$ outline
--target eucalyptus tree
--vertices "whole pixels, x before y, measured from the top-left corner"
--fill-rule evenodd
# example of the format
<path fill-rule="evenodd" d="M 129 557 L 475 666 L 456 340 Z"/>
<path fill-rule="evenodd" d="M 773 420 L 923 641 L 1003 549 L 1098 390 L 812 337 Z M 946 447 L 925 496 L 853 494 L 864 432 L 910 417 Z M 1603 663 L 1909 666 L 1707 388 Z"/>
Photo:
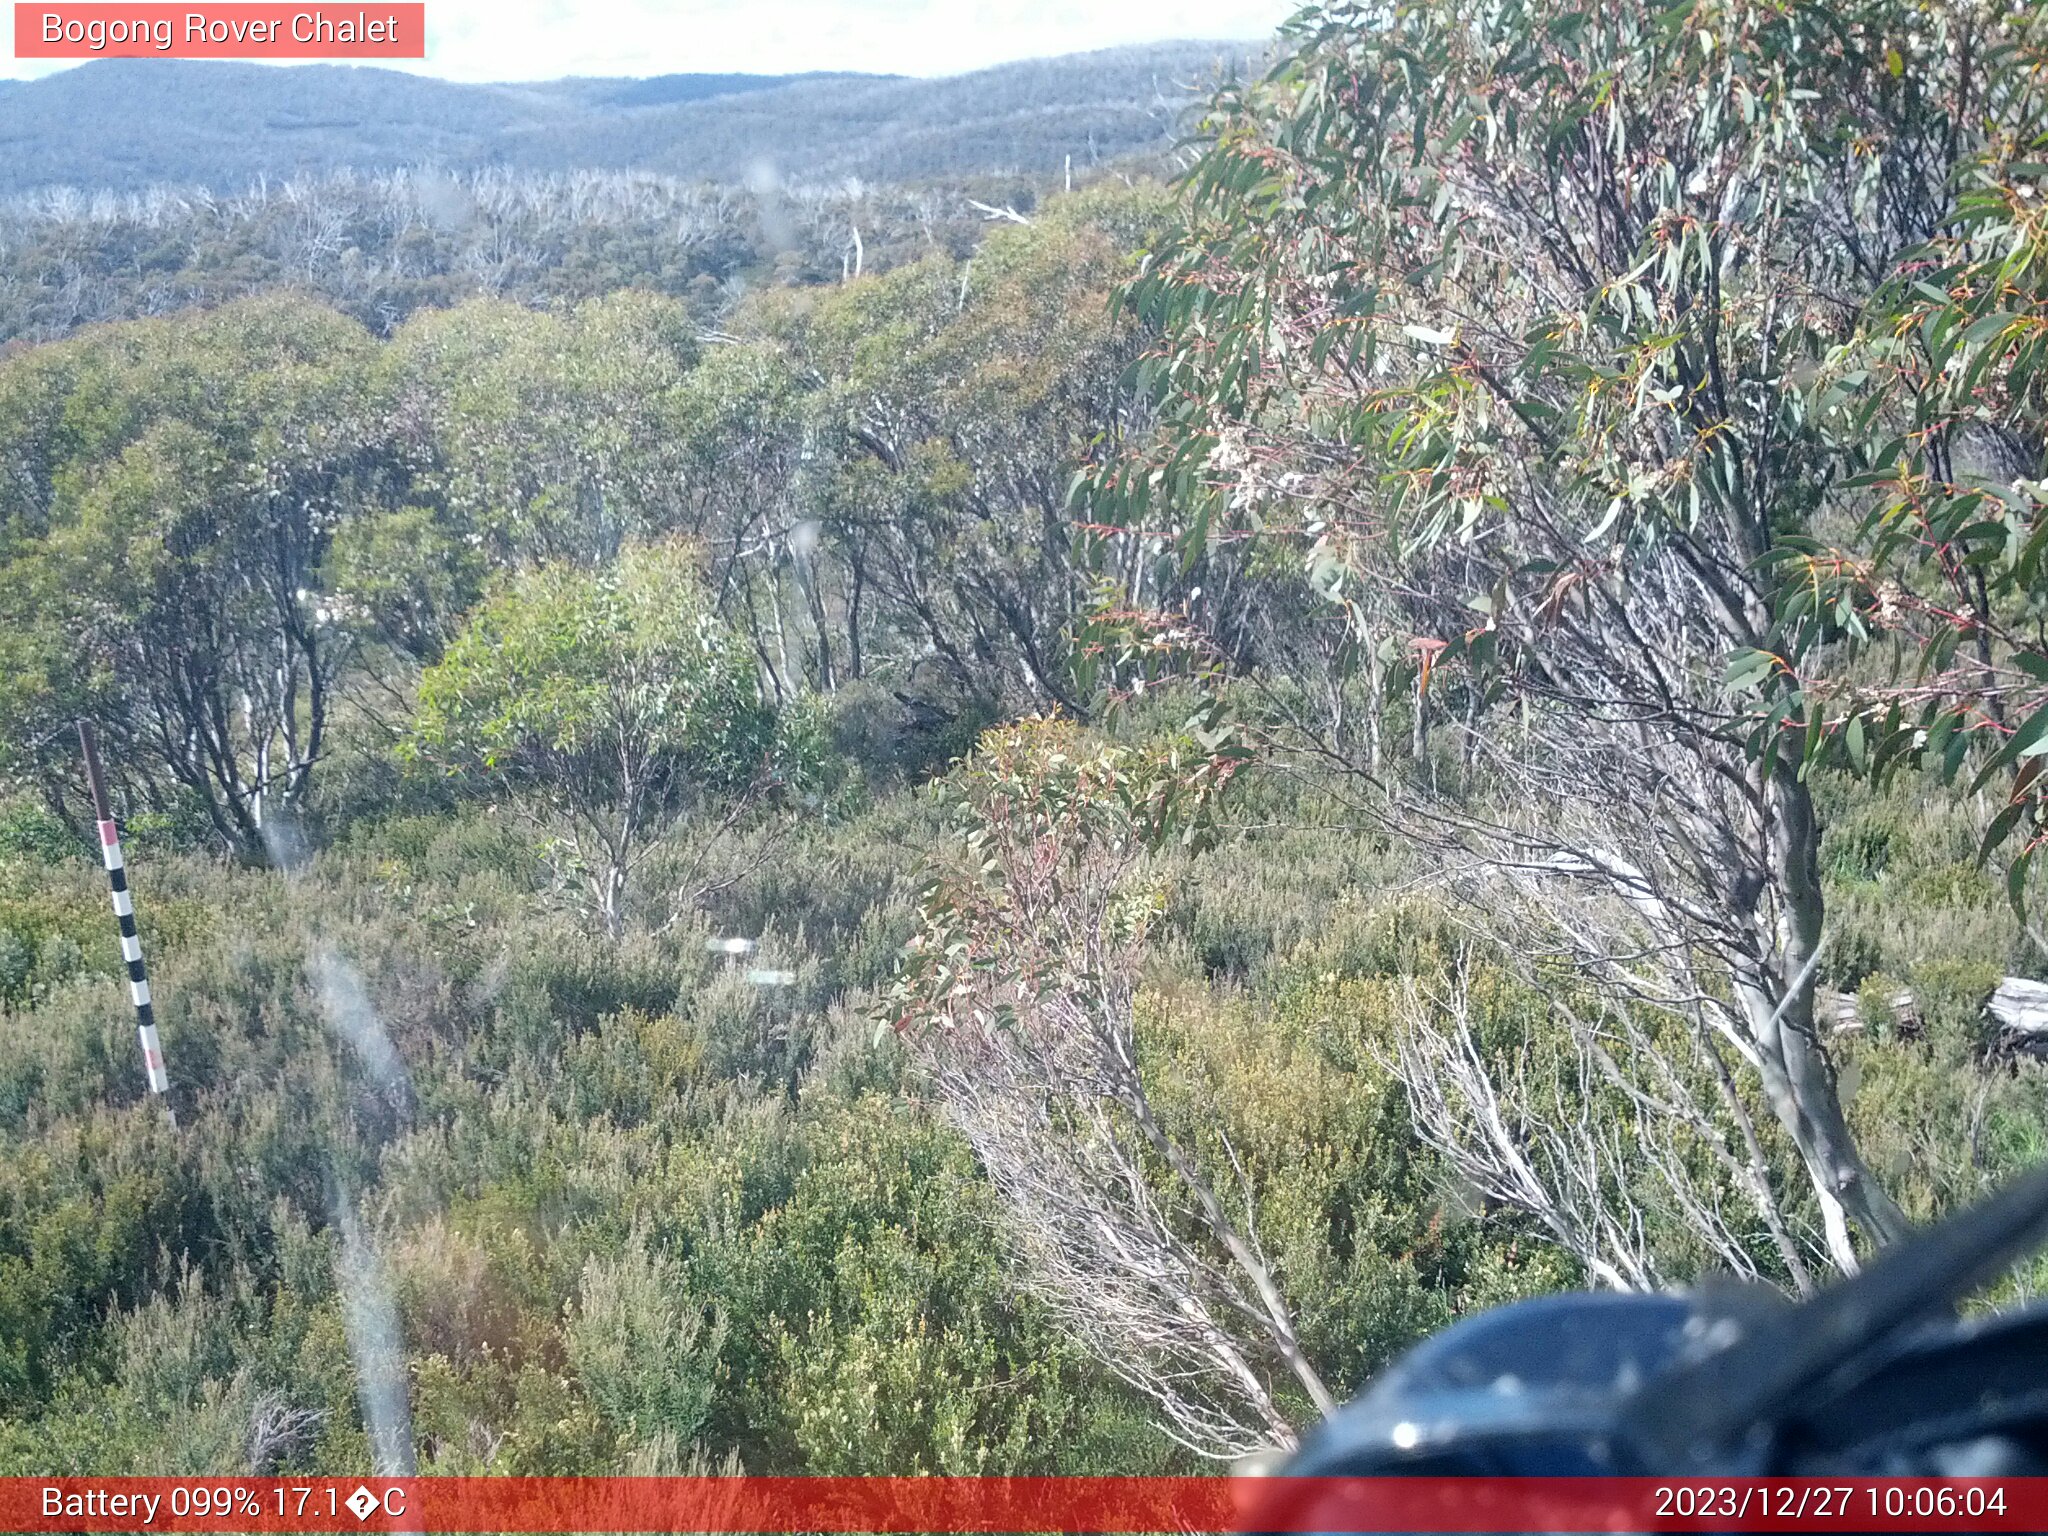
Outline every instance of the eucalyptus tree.
<path fill-rule="evenodd" d="M 321 591 L 321 568 L 338 529 L 402 494 L 407 473 L 384 435 L 371 339 L 356 323 L 304 301 L 266 298 L 168 320 L 130 323 L 17 357 L 0 370 L 0 394 L 12 401 L 0 448 L 0 772 L 40 786 L 62 813 L 81 816 L 64 728 L 78 716 L 95 719 L 109 748 L 109 765 L 131 809 L 192 810 L 229 849 L 260 857 L 266 817 L 303 800 L 326 746 L 335 690 L 354 640 Z"/>
<path fill-rule="evenodd" d="M 1814 376 L 1813 400 L 1854 448 L 1848 467 L 1866 499 L 1861 520 L 1823 529 L 1787 554 L 1775 635 L 1736 664 L 1740 691 L 1760 723 L 1781 718 L 1798 727 L 1810 750 L 1853 772 L 1887 776 L 1907 767 L 1932 767 L 1953 782 L 1968 768 L 1976 789 L 1997 784 L 2003 800 L 1986 830 L 1983 854 L 2008 854 L 2008 884 L 2016 905 L 2027 899 L 2029 871 L 2048 838 L 2048 784 L 2040 774 L 2048 725 L 2048 636 L 2041 619 L 2048 564 L 2048 170 L 2048 25 L 2036 7 L 2012 6 L 1963 13 L 1961 43 L 1977 66 L 1966 78 L 1974 131 L 1955 168 L 1952 216 L 1898 265 L 1857 331 Z M 1944 67 L 1955 41 L 1939 26 L 1900 38 L 1897 69 L 1913 76 Z M 1857 665 L 1871 651 L 1890 665 Z"/>
<path fill-rule="evenodd" d="M 1548 906 L 1559 951 L 1642 1001 L 1674 1011 L 1750 1069 L 1809 1177 L 1835 1264 L 1854 1267 L 1851 1222 L 1874 1244 L 1899 1235 L 1904 1219 L 1857 1155 L 1813 1010 L 1826 921 L 1803 737 L 1730 702 L 1726 686 L 1779 640 L 1790 556 L 1862 494 L 1844 481 L 1848 446 L 1810 388 L 1907 252 L 1933 237 L 1950 208 L 1949 177 L 1982 71 L 1974 9 L 1868 0 L 1630 0 L 1594 8 L 1516 0 L 1312 5 L 1288 26 L 1289 57 L 1266 78 L 1219 98 L 1176 238 L 1157 251 L 1128 302 L 1165 340 L 1143 370 L 1166 423 L 1155 447 L 1097 477 L 1096 516 L 1170 538 L 1183 561 L 1217 563 L 1242 545 L 1297 553 L 1303 578 L 1346 623 L 1346 642 L 1320 653 L 1345 679 L 1300 679 L 1346 699 L 1360 675 L 1426 703 L 1454 680 L 1472 702 L 1470 749 L 1494 794 L 1458 804 L 1375 771 L 1335 709 L 1291 715 L 1309 746 L 1375 784 L 1374 806 L 1463 864 Z"/>
<path fill-rule="evenodd" d="M 721 611 L 749 638 L 763 673 L 779 700 L 801 690 L 809 677 L 828 687 L 832 676 L 830 634 L 815 617 L 808 644 L 790 607 L 789 576 L 798 560 L 812 562 L 815 551 L 806 535 L 808 512 L 797 504 L 806 463 L 805 384 L 799 364 L 772 341 L 731 339 L 709 349 L 685 379 L 678 401 L 678 451 L 684 465 L 685 525 L 706 547 L 708 578 Z M 858 593 L 851 608 L 859 615 Z"/>
<path fill-rule="evenodd" d="M 419 478 L 457 537 L 476 540 L 497 563 L 555 559 L 605 560 L 630 541 L 678 531 L 681 516 L 675 399 L 697 354 L 696 328 L 680 302 L 627 290 L 550 315 L 500 301 L 480 300 L 411 320 L 395 337 L 387 359 L 396 425 L 421 467 Z"/>
<path fill-rule="evenodd" d="M 783 539 L 800 530 L 816 547 L 796 549 L 787 566 L 811 627 L 832 637 L 814 653 L 822 684 L 885 664 L 900 678 L 915 667 L 937 670 L 955 694 L 987 705 L 1077 711 L 1085 706 L 1071 682 L 1070 630 L 1091 599 L 1091 573 L 1075 558 L 1077 533 L 1067 495 L 1074 471 L 1092 444 L 1122 439 L 1136 404 L 1120 381 L 1139 344 L 1135 328 L 1109 314 L 1109 291 L 1130 273 L 1130 252 L 1164 211 L 1157 190 L 1097 189 L 1046 205 L 1032 226 L 995 231 L 965 263 L 941 254 L 829 292 L 773 295 L 741 317 L 775 345 L 802 391 L 798 419 L 775 419 L 791 451 Z M 751 460 L 759 452 L 746 439 L 731 438 L 733 456 Z"/>
<path fill-rule="evenodd" d="M 563 561 L 523 569 L 478 606 L 442 658 L 422 674 L 411 751 L 452 774 L 504 785 L 567 826 L 564 848 L 607 929 L 624 928 L 629 877 L 659 837 L 681 818 L 735 804 L 770 781 L 776 721 L 760 697 L 755 668 L 710 603 L 694 550 L 675 543 L 628 548 L 615 564 L 595 571 Z"/>

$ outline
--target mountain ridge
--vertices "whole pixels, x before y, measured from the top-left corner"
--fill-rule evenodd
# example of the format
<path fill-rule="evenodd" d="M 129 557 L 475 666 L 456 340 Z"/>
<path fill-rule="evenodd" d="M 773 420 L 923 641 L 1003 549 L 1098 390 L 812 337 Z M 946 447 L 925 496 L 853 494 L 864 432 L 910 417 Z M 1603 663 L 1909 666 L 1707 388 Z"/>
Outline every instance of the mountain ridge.
<path fill-rule="evenodd" d="M 759 179 L 765 166 L 781 179 L 907 179 L 968 173 L 1057 170 L 1068 156 L 1083 165 L 1167 145 L 1188 105 L 1220 70 L 1243 67 L 1259 45 L 1191 40 L 1015 62 L 962 75 L 932 78 L 842 73 L 572 77 L 542 82 L 471 84 L 364 66 L 308 65 L 287 69 L 223 61 L 105 60 L 0 90 L 0 195 L 60 186 L 129 192 L 166 184 L 229 188 L 258 178 L 431 164 L 453 169 L 635 169 L 737 184 Z"/>

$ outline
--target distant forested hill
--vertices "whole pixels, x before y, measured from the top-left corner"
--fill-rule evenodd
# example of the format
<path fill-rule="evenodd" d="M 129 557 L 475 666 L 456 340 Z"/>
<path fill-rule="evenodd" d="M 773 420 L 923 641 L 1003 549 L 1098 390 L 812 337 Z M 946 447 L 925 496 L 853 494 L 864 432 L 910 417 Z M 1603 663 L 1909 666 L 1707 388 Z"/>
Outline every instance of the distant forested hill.
<path fill-rule="evenodd" d="M 750 288 L 835 283 L 850 275 L 887 271 L 938 252 L 966 257 L 994 224 L 1031 216 L 1042 193 L 1063 184 L 1060 172 L 940 178 L 893 184 L 848 179 L 741 188 L 650 171 L 399 170 L 340 171 L 253 182 L 232 196 L 175 187 L 123 193 L 61 187 L 0 199 L 0 345 L 51 340 L 96 322 L 163 314 L 281 288 L 316 294 L 382 335 L 416 312 L 485 294 L 543 308 L 631 287 L 684 297 L 707 325 Z M 1162 157 L 1131 156 L 1099 171 L 1075 170 L 1075 187 L 1143 177 Z"/>
<path fill-rule="evenodd" d="M 465 85 L 373 68 L 311 66 L 289 69 L 221 62 L 121 60 L 94 63 L 38 81 L 0 86 L 0 195 L 57 185 L 125 191 L 171 182 L 235 191 L 254 178 L 435 164 L 454 171 L 632 169 L 729 182 L 758 179 L 764 167 L 793 181 L 855 176 L 883 180 L 1060 169 L 1069 155 L 1082 167 L 1170 143 L 1184 105 L 1220 68 L 1242 62 L 1249 45 L 1178 42 L 1032 61 L 939 80 L 824 74 L 796 76 L 668 75 L 646 80 L 568 80 L 530 85 Z"/>

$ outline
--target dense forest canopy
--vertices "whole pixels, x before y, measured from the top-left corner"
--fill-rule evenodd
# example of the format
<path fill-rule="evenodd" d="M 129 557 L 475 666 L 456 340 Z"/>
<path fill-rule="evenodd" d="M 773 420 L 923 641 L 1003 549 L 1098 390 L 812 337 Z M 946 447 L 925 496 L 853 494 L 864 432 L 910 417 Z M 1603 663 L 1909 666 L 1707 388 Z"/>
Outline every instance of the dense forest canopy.
<path fill-rule="evenodd" d="M 1305 9 L 1270 72 L 1216 97 L 1186 176 L 844 188 L 806 204 L 634 176 L 336 178 L 234 207 L 171 198 L 14 212 L 16 239 L 68 251 L 90 300 L 58 313 L 40 279 L 0 289 L 17 345 L 0 372 L 0 1471 L 1127 1472 L 1194 1468 L 1293 1441 L 1409 1343 L 1482 1306 L 1576 1285 L 1645 1290 L 1723 1273 L 1800 1295 L 2043 1154 L 2048 1076 L 1982 1009 L 2002 977 L 2048 972 L 2032 922 L 2048 646 L 2040 633 L 2043 34 L 2025 9 L 1723 0 L 1612 5 L 1403 3 Z M 104 743 L 180 1115 L 174 1127 L 140 1082 L 71 728 L 84 718 Z"/>

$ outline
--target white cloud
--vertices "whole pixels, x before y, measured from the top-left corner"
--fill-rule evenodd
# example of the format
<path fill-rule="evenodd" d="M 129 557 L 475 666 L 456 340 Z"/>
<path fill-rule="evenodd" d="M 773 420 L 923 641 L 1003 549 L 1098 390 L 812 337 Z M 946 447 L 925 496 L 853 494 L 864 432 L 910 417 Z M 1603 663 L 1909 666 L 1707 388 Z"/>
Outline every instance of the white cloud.
<path fill-rule="evenodd" d="M 786 72 L 832 70 L 938 75 L 962 72 L 1012 60 L 1174 38 L 1258 38 L 1270 34 L 1295 7 L 1287 0 L 679 0 L 427 0 L 428 59 L 399 66 L 465 82 L 544 79 L 570 75 L 648 75 L 690 72 Z M 26 78 L 51 72 L 49 62 L 8 60 L 7 76 Z"/>

